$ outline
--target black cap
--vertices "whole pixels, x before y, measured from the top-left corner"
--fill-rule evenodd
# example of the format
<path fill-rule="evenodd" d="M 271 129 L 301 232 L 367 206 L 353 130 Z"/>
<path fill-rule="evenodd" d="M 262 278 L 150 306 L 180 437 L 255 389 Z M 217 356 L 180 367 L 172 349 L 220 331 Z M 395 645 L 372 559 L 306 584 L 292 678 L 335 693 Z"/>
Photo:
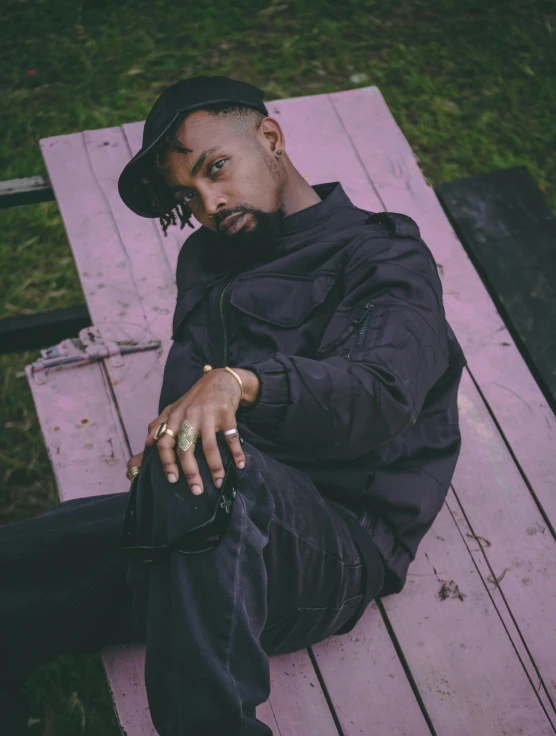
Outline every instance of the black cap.
<path fill-rule="evenodd" d="M 181 113 L 214 104 L 227 102 L 249 106 L 268 116 L 268 112 L 263 102 L 264 91 L 250 84 L 220 76 L 207 77 L 199 76 L 180 81 L 167 88 L 156 101 L 146 120 L 143 133 L 142 148 L 128 163 L 119 177 L 118 187 L 121 198 L 132 211 L 141 216 L 153 218 L 162 216 L 176 207 L 176 200 L 166 187 L 161 186 L 159 175 L 153 176 L 152 167 L 152 159 L 149 155 Z M 157 198 L 162 205 L 162 210 L 155 203 Z"/>

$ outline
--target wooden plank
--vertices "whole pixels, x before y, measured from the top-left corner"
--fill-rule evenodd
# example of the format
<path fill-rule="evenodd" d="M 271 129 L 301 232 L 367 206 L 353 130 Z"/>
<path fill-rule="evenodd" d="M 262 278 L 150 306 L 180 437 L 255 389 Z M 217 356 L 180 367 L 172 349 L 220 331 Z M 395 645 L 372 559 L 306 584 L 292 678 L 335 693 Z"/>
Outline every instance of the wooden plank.
<path fill-rule="evenodd" d="M 445 506 L 420 546 L 416 559 L 412 564 L 404 590 L 400 595 L 385 597 L 383 605 L 412 673 L 436 733 L 454 736 L 469 736 L 469 723 L 473 723 L 473 732 L 483 734 L 521 733 L 526 734 L 553 734 L 553 730 L 529 680 L 521 668 L 512 645 L 473 563 L 468 555 L 456 525 Z M 351 736 L 362 733 L 393 733 L 383 719 L 384 708 L 400 701 L 383 698 L 380 682 L 397 676 L 390 668 L 379 666 L 374 657 L 376 624 L 377 612 L 371 606 L 351 633 L 336 641 L 334 637 L 313 648 L 329 692 L 333 689 L 342 693 L 342 705 L 337 711 L 344 734 Z M 411 735 L 416 732 L 410 722 L 400 733 Z M 448 597 L 443 601 L 439 595 L 445 584 Z M 462 591 L 463 601 L 448 591 Z"/>
<path fill-rule="evenodd" d="M 377 611 L 366 611 L 365 622 L 357 628 L 364 628 L 372 642 L 372 658 L 363 656 L 368 652 L 351 634 L 333 638 L 313 648 L 344 736 L 359 735 L 363 724 L 372 734 L 410 734 L 416 736 L 430 732 L 387 632 Z M 377 198 L 330 102 L 324 95 L 274 101 L 268 104 L 269 113 L 278 120 L 286 136 L 286 149 L 294 164 L 302 174 L 308 174 L 308 180 L 311 184 L 339 180 L 356 205 L 372 210 L 378 206 Z M 392 703 L 403 702 L 404 708 L 393 708 Z M 350 656 L 346 656 L 346 645 L 351 640 Z"/>
<path fill-rule="evenodd" d="M 29 204 L 33 204 L 45 201 L 51 201 L 55 199 L 53 191 L 49 181 L 43 175 L 19 179 L 2 181 L 0 183 L 0 209 L 16 206 Z"/>
<path fill-rule="evenodd" d="M 425 736 L 431 733 L 424 716 L 420 709 L 410 684 L 395 650 L 375 601 L 373 601 L 352 632 L 338 637 L 330 637 L 312 648 L 334 706 L 344 736 L 359 736 L 366 733 L 375 736 Z"/>
<path fill-rule="evenodd" d="M 145 282 L 148 289 L 156 290 L 159 285 L 140 280 L 146 278 L 143 268 L 143 259 L 138 266 L 133 262 L 119 236 L 110 203 L 95 177 L 83 134 L 71 135 L 41 140 L 41 148 L 57 198 L 91 317 L 103 336 L 112 340 L 132 339 L 142 341 L 167 336 L 170 316 L 166 315 L 166 333 L 159 330 L 161 322 L 150 301 L 147 314 L 141 302 L 138 289 Z M 140 360 L 126 361 L 118 368 L 112 360 L 107 362 L 107 368 L 129 438 L 132 455 L 143 449 L 148 423 L 158 415 L 158 401 L 162 380 L 163 366 L 155 350 L 143 353 Z M 157 294 L 160 298 L 159 307 L 171 309 L 161 301 L 165 294 Z M 162 350 L 167 351 L 167 338 Z"/>
<path fill-rule="evenodd" d="M 5 318 L 0 320 L 0 354 L 4 354 L 49 347 L 67 338 L 75 335 L 83 328 L 91 324 L 90 316 L 86 305 L 75 305 L 75 306 L 28 315 L 23 315 Z"/>
<path fill-rule="evenodd" d="M 316 656 L 342 727 L 345 733 L 357 733 L 357 728 L 376 728 L 375 709 L 367 708 L 364 698 L 358 697 L 354 688 L 373 678 L 373 692 L 376 688 L 375 680 L 384 681 L 380 674 L 384 667 L 376 667 L 376 675 L 373 666 L 368 660 L 359 657 L 360 647 L 365 648 L 365 636 L 369 627 L 368 619 L 364 618 L 349 637 L 341 637 L 338 642 L 334 638 L 314 648 Z M 356 203 L 371 209 L 372 194 L 367 193 L 371 187 L 369 180 L 359 175 L 360 163 L 355 156 L 346 153 L 340 141 L 349 139 L 340 130 L 333 130 L 335 173 Z M 483 618 L 482 609 L 487 604 L 491 618 L 497 619 L 484 587 L 477 580 L 476 597 L 484 599 L 478 604 L 474 604 L 473 616 L 463 619 L 455 616 L 451 623 L 458 632 L 461 643 L 479 636 L 480 622 L 488 623 L 488 618 Z M 496 635 L 504 641 L 508 667 L 515 666 L 516 690 L 527 692 L 533 711 L 538 713 L 539 723 L 544 728 L 546 718 L 517 659 L 501 625 Z M 310 103 L 314 110 L 312 114 L 307 110 L 299 112 L 296 99 L 285 101 L 284 108 L 290 111 L 293 132 L 298 118 L 303 120 L 302 129 L 314 130 L 320 127 L 323 103 L 317 98 L 306 98 L 304 105 Z M 469 692 L 467 681 L 476 667 L 476 660 L 472 656 L 461 664 L 452 683 L 456 693 L 477 698 L 477 711 L 480 711 L 481 685 Z M 450 706 L 438 707 L 437 701 L 443 696 L 435 690 L 428 692 L 427 708 L 435 712 L 435 727 L 439 722 L 445 730 L 451 722 Z M 420 682 L 427 684 L 434 680 L 434 671 L 426 657 L 410 661 L 412 673 L 417 667 Z M 438 623 L 442 623 L 446 614 L 445 608 L 435 611 L 433 606 L 427 624 L 428 637 L 434 637 Z M 421 630 L 417 624 L 411 624 L 411 616 L 407 616 L 403 622 L 399 619 L 398 624 L 407 632 L 406 645 Z M 321 160 L 313 148 L 312 140 L 304 139 L 299 146 L 308 160 Z M 495 668 L 490 674 L 490 693 L 493 698 L 498 688 Z M 458 550 L 464 562 L 472 563 L 460 538 Z M 398 730 L 409 732 L 416 727 L 409 718 Z M 501 693 L 499 708 L 506 708 L 505 693 Z M 401 699 L 384 697 L 384 702 L 396 702 Z M 428 608 L 429 602 L 419 602 L 424 611 Z M 461 716 L 462 729 L 466 717 L 463 709 Z M 343 671 L 339 663 L 342 657 L 346 664 Z M 345 171 L 341 166 L 341 161 L 348 161 Z M 350 720 L 341 714 L 350 713 Z M 390 729 L 384 724 L 385 733 Z M 467 715 L 476 715 L 472 710 Z M 378 205 L 373 209 L 384 209 Z"/>
<path fill-rule="evenodd" d="M 308 736 L 338 736 L 338 732 L 331 717 L 323 694 L 310 661 L 301 651 L 294 654 L 270 658 L 271 698 L 257 709 L 257 717 L 272 728 L 275 734 L 295 734 L 302 733 Z M 138 644 L 107 648 L 103 656 L 105 666 L 122 728 L 131 736 L 157 736 L 150 717 L 144 677 L 145 646 Z"/>
<path fill-rule="evenodd" d="M 492 571 L 502 573 L 509 559 L 516 568 L 503 586 L 505 621 L 517 616 L 517 630 L 514 626 L 514 645 L 521 648 L 525 665 L 536 685 L 540 682 L 553 703 L 556 694 L 555 641 L 549 617 L 555 606 L 554 587 L 546 584 L 554 567 L 554 540 L 528 493 L 527 488 L 472 382 L 465 374 L 462 383 L 466 394 L 460 393 L 460 415 L 464 444 L 454 480 L 456 491 L 474 530 L 491 541 L 493 546 L 484 550 L 486 559 L 491 561 Z M 422 228 L 429 227 L 430 210 L 439 217 L 439 209 L 431 204 L 435 192 L 424 184 L 422 173 L 414 171 L 409 175 L 409 155 L 400 141 L 401 131 L 387 133 L 395 124 L 392 117 L 384 112 L 384 102 L 378 92 L 363 98 L 358 116 L 370 115 L 368 97 L 380 98 L 372 118 L 375 122 L 370 137 L 383 158 L 366 143 L 352 116 L 355 99 L 342 97 L 341 110 L 346 113 L 345 122 L 352 140 L 363 147 L 361 158 L 372 174 L 377 189 L 389 209 L 410 214 Z M 458 252 L 454 245 L 453 251 L 460 256 L 462 265 L 457 277 L 458 302 L 474 310 L 477 284 L 481 285 L 460 244 Z M 453 325 L 452 314 L 461 322 L 457 332 L 462 342 L 472 340 L 475 326 L 481 331 L 483 314 L 477 312 L 462 321 L 455 303 L 448 300 L 447 315 Z M 447 265 L 446 243 L 450 240 L 431 230 L 430 236 L 422 235 L 438 260 L 444 262 L 444 286 L 451 284 L 452 272 Z M 514 357 L 519 363 L 517 373 L 528 370 L 516 349 L 507 355 L 506 380 L 511 381 Z M 543 437 L 540 452 L 547 466 L 555 466 L 550 433 L 548 440 Z M 520 566 L 526 566 L 530 574 L 516 576 Z M 468 287 L 460 274 L 465 269 L 470 282 Z M 534 529 L 544 529 L 547 534 L 531 536 Z M 541 422 L 543 413 L 537 410 L 534 419 Z M 529 381 L 529 388 L 540 394 L 533 381 Z M 546 623 L 541 634 L 538 623 L 544 619 Z M 455 256 L 452 263 L 454 268 L 460 265 Z M 495 418 L 500 422 L 497 405 Z M 448 313 L 448 304 L 452 304 L 452 313 Z M 528 465 L 535 470 L 534 459 Z M 553 717 L 553 705 L 547 705 Z M 471 372 L 475 368 L 470 357 Z M 407 185 L 400 188 L 400 179 Z M 489 299 L 483 289 L 482 296 Z"/>
<path fill-rule="evenodd" d="M 127 458 L 129 453 L 116 407 L 112 403 L 107 372 L 102 362 L 77 368 L 49 369 L 46 383 L 38 383 L 27 365 L 25 369 L 54 473 L 61 501 L 82 497 L 129 491 L 129 482 L 125 476 Z M 114 695 L 118 702 L 117 714 L 123 730 L 131 736 L 150 736 L 156 734 L 148 710 L 145 710 L 146 696 L 139 685 L 142 675 L 138 664 L 144 655 L 142 644 L 130 647 L 108 647 L 102 650 L 104 666 Z M 139 354 L 133 354 L 125 358 L 137 361 Z"/>
<path fill-rule="evenodd" d="M 421 543 L 403 594 L 384 598 L 384 607 L 397 635 L 437 733 L 448 733 L 452 736 L 468 736 L 471 722 L 475 734 L 554 734 L 553 729 L 539 700 L 517 657 L 500 619 L 491 602 L 475 566 L 467 554 L 460 533 L 445 504 L 430 532 Z"/>
<path fill-rule="evenodd" d="M 62 502 L 79 497 L 129 491 L 129 482 L 125 476 L 127 458 L 129 454 L 116 407 L 112 403 L 107 372 L 101 363 L 78 368 L 49 370 L 46 383 L 38 383 L 27 365 L 26 372 Z M 156 734 L 149 712 L 144 682 L 145 646 L 139 644 L 107 647 L 102 650 L 102 658 L 115 703 L 119 721 L 124 733 L 135 736 L 152 736 Z M 298 721 L 310 736 L 338 736 L 324 698 L 312 670 L 312 678 L 297 684 L 296 692 L 286 684 L 280 685 L 280 669 L 288 658 L 278 658 L 275 664 L 271 659 L 271 681 L 276 692 L 271 694 L 271 701 L 262 707 L 258 717 L 272 727 L 277 728 L 272 709 L 273 698 L 283 705 L 285 724 Z M 303 722 L 302 709 L 306 703 L 321 715 L 318 720 L 322 731 L 310 730 L 312 725 Z M 293 666 L 312 668 L 305 651 L 305 657 L 300 659 L 297 653 L 292 658 Z M 137 360 L 140 356 L 134 355 L 129 359 Z"/>
<path fill-rule="evenodd" d="M 455 234 L 431 186 L 425 181 L 416 157 L 391 114 L 379 90 L 375 86 L 356 90 L 334 93 L 330 97 L 383 204 L 383 209 L 407 214 L 415 219 L 443 274 L 444 300 L 447 317 L 465 352 L 470 370 L 531 486 L 553 532 L 556 526 L 556 495 L 553 491 L 553 479 L 556 474 L 556 419 L 518 350 L 464 249 Z"/>
<path fill-rule="evenodd" d="M 468 536 L 468 544 L 488 586 L 497 594 L 497 608 L 508 629 L 511 619 L 518 630 L 511 639 L 521 652 L 524 662 L 537 690 L 540 679 L 549 698 L 556 703 L 556 641 L 553 615 L 556 610 L 556 589 L 552 583 L 556 576 L 556 542 L 550 533 L 491 417 L 471 378 L 465 373 L 462 379 L 458 400 L 462 438 L 462 449 L 453 480 L 453 488 L 474 538 Z M 504 574 L 497 588 L 488 579 L 498 579 Z M 552 705 L 552 718 L 556 727 L 556 713 Z M 450 508 L 455 516 L 457 508 L 452 501 Z"/>
<path fill-rule="evenodd" d="M 42 141 L 43 150 L 82 278 L 91 271 L 81 274 L 82 269 L 91 269 L 94 263 L 118 263 L 125 274 L 107 268 L 102 274 L 104 287 L 101 294 L 94 288 L 86 291 L 87 302 L 96 325 L 96 314 L 105 325 L 109 320 L 110 311 L 122 307 L 129 314 L 121 314 L 129 331 L 128 315 L 132 315 L 136 335 L 138 326 L 164 342 L 164 354 L 143 367 L 142 376 L 131 363 L 125 376 L 121 376 L 107 365 L 111 381 L 133 452 L 140 451 L 144 445 L 147 424 L 158 414 L 151 404 L 157 405 L 160 389 L 162 362 L 169 347 L 171 319 L 175 302 L 175 280 L 169 283 L 170 271 L 158 233 L 150 220 L 138 217 L 125 208 L 117 193 L 117 178 L 130 153 L 120 128 L 89 131 L 82 136 L 68 136 Z M 283 710 L 298 711 L 300 727 L 308 733 L 314 733 L 309 715 L 320 711 L 322 723 L 329 721 L 330 733 L 337 733 L 321 689 L 307 686 L 306 691 L 289 691 L 291 697 L 284 699 Z M 95 246 L 91 241 L 91 234 L 96 231 L 99 235 L 99 259 L 94 258 Z M 312 668 L 306 651 L 299 656 L 305 659 L 306 667 Z M 141 390 L 142 400 L 138 402 L 137 387 Z M 161 314 L 163 309 L 169 309 L 168 313 Z M 280 693 L 280 685 L 274 686 Z M 126 306 L 121 304 L 123 296 Z"/>
<path fill-rule="evenodd" d="M 37 411 L 41 429 L 55 476 L 61 501 L 79 497 L 127 491 L 130 483 L 125 477 L 127 448 L 114 408 L 111 403 L 102 364 L 98 363 L 76 368 L 57 368 L 48 370 L 45 383 L 38 383 L 28 365 L 25 370 Z M 137 355 L 130 355 L 125 360 L 135 360 Z"/>
<path fill-rule="evenodd" d="M 182 230 L 177 227 L 170 227 L 166 236 L 165 236 L 158 220 L 153 220 L 154 225 L 158 233 L 165 252 L 167 260 L 172 271 L 175 275 L 177 264 L 177 258 L 183 244 L 188 237 L 192 233 L 199 227 L 199 223 L 192 218 L 193 229 L 187 226 Z M 131 155 L 135 155 L 141 147 L 144 122 L 137 122 L 123 125 L 122 127 Z"/>
<path fill-rule="evenodd" d="M 151 328 L 159 338 L 169 340 L 172 314 L 175 300 L 175 281 L 172 277 L 172 289 L 170 289 L 170 267 L 164 256 L 160 234 L 157 230 L 156 221 L 137 217 L 122 202 L 117 191 L 117 182 L 120 172 L 131 155 L 121 128 L 86 132 L 86 142 L 94 173 L 105 197 L 110 203 L 120 238 L 129 256 L 133 271 L 137 275 L 139 296 L 148 315 L 150 302 L 154 299 L 160 313 L 160 304 L 172 304 L 166 333 L 160 323 L 151 323 Z M 286 707 L 274 714 L 279 724 L 286 711 L 300 714 L 299 693 L 285 687 L 275 669 L 274 688 L 277 693 L 286 692 L 288 697 L 282 698 Z M 315 711 L 321 713 L 321 721 L 329 723 L 335 735 L 336 730 L 320 688 L 316 692 L 306 691 L 301 703 L 305 704 L 305 699 L 312 705 Z M 313 725 L 307 718 L 307 712 L 299 718 L 299 727 L 309 732 Z M 306 652 L 297 657 L 300 665 L 305 659 L 305 668 L 313 669 Z M 121 388 L 118 397 L 119 403 L 127 401 Z M 140 284 L 145 284 L 142 291 Z M 187 236 L 192 231 L 188 229 Z M 273 694 L 272 698 L 279 697 Z"/>
<path fill-rule="evenodd" d="M 469 523 L 458 499 L 451 488 L 447 496 L 446 505 L 458 528 L 469 553 L 473 558 L 474 562 L 494 606 L 508 634 L 541 704 L 554 728 L 556 728 L 554 709 L 554 702 L 551 696 L 550 687 L 545 681 L 547 670 L 549 674 L 551 669 L 544 667 L 542 676 L 529 650 L 520 626 L 510 607 L 508 588 L 504 586 L 505 576 L 505 568 L 498 574 L 485 554 L 481 554 L 480 546 L 485 544 L 484 540 L 478 536 Z M 532 616 L 535 616 L 534 600 L 530 607 Z M 530 562 L 526 561 L 524 565 L 529 566 Z M 549 632 L 554 629 L 549 625 Z"/>
<path fill-rule="evenodd" d="M 137 644 L 115 646 L 104 649 L 102 658 L 109 683 L 116 711 L 122 731 L 126 736 L 158 736 L 151 719 L 145 684 L 144 670 L 145 666 L 145 645 Z"/>
<path fill-rule="evenodd" d="M 444 182 L 436 187 L 436 192 L 455 230 L 487 288 L 489 293 L 553 411 L 556 410 L 556 220 L 529 171 L 522 166 Z"/>
<path fill-rule="evenodd" d="M 120 244 L 128 258 L 135 286 L 133 296 L 143 308 L 149 328 L 156 337 L 162 341 L 163 349 L 159 356 L 159 363 L 163 368 L 171 344 L 172 320 L 177 293 L 175 277 L 168 263 L 153 220 L 139 217 L 129 210 L 120 198 L 117 188 L 119 174 L 131 156 L 122 129 L 114 128 L 84 132 L 84 139 L 92 170 L 98 186 L 109 205 L 115 226 L 105 247 L 117 251 Z M 115 311 L 118 307 L 117 301 L 111 306 Z"/>
<path fill-rule="evenodd" d="M 277 725 L 276 735 L 299 734 L 310 736 L 338 736 L 338 731 L 331 715 L 324 695 L 312 664 L 305 649 L 290 654 L 270 658 L 271 689 L 270 706 Z M 257 715 L 260 719 L 265 711 L 257 709 Z"/>

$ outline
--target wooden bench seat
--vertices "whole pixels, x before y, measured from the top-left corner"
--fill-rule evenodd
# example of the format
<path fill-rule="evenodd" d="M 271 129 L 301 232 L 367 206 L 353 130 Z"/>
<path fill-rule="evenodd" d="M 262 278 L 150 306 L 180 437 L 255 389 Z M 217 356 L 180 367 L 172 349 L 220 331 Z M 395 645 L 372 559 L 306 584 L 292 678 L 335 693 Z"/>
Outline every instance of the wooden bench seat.
<path fill-rule="evenodd" d="M 368 210 L 402 212 L 414 218 L 441 268 L 446 314 L 469 360 L 458 395 L 464 446 L 447 501 L 419 550 L 402 593 L 373 603 L 351 634 L 328 639 L 311 649 L 271 659 L 271 697 L 258 713 L 281 736 L 442 735 L 451 736 L 545 735 L 556 732 L 556 612 L 555 497 L 556 454 L 553 449 L 556 420 L 488 295 L 377 87 L 356 90 L 270 102 L 268 108 L 285 130 L 289 157 L 311 184 L 339 180 L 355 204 Z M 26 369 L 62 499 L 128 490 L 126 459 L 143 448 L 147 424 L 155 417 L 165 359 L 170 346 L 171 322 L 176 295 L 175 270 L 178 252 L 190 230 L 171 229 L 164 239 L 157 222 L 136 217 L 122 204 L 117 191 L 118 173 L 140 146 L 142 123 L 45 139 L 41 147 L 71 245 L 97 338 L 108 340 L 161 340 L 160 350 L 112 357 L 77 369 L 53 369 L 39 379 Z M 144 647 L 138 646 L 106 648 L 103 657 L 121 727 L 130 736 L 154 735 L 143 680 Z"/>
<path fill-rule="evenodd" d="M 527 168 L 520 166 L 450 181 L 438 185 L 435 190 L 462 243 L 465 247 L 533 374 L 552 408 L 556 412 L 556 218 Z"/>

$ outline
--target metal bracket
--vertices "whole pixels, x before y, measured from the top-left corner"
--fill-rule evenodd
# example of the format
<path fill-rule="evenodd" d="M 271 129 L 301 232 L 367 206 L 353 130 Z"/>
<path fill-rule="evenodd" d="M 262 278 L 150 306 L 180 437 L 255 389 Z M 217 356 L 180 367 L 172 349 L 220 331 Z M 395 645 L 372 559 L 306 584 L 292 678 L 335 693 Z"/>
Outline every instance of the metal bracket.
<path fill-rule="evenodd" d="M 47 371 L 52 368 L 68 368 L 79 367 L 105 359 L 109 359 L 113 367 L 121 367 L 125 365 L 124 354 L 156 349 L 160 348 L 161 340 L 152 340 L 142 341 L 130 339 L 122 340 L 108 339 L 102 335 L 102 326 L 89 326 L 80 330 L 78 338 L 67 338 L 56 345 L 41 350 L 41 358 L 31 363 L 31 372 L 37 383 L 42 384 L 47 382 Z"/>

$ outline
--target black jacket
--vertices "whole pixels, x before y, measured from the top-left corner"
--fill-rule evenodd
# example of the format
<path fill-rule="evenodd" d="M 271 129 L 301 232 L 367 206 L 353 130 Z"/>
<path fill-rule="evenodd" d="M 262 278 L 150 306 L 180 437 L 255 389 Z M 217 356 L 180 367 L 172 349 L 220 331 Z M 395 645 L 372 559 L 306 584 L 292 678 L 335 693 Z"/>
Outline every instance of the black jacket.
<path fill-rule="evenodd" d="M 173 322 L 173 343 L 166 363 L 159 410 L 181 397 L 202 375 L 202 365 L 241 367 L 254 371 L 260 380 L 260 397 L 255 405 L 238 411 L 238 425 L 243 438 L 264 452 L 309 474 L 322 495 L 359 512 L 367 510 L 373 521 L 368 533 L 352 523 L 351 531 L 365 558 L 371 536 L 388 567 L 383 595 L 401 591 L 418 545 L 441 508 L 456 466 L 461 440 L 458 422 L 457 391 L 466 359 L 445 317 L 437 266 L 414 221 L 403 214 L 366 212 L 353 205 L 338 182 L 314 186 L 322 201 L 284 219 L 278 244 L 270 250 L 261 243 L 255 262 L 251 254 L 245 260 L 229 240 L 202 227 L 190 236 L 180 251 L 177 269 L 178 296 Z"/>

